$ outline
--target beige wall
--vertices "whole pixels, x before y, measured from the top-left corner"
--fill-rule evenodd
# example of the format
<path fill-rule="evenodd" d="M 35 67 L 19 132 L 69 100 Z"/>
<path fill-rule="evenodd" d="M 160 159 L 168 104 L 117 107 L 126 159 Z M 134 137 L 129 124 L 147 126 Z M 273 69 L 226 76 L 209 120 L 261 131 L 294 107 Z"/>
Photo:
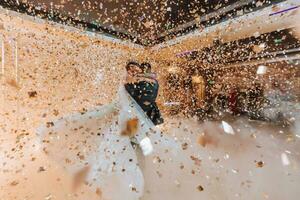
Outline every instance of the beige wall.
<path fill-rule="evenodd" d="M 6 11 L 0 10 L 0 35 L 3 39 L 5 48 L 5 56 L 4 73 L 0 77 L 0 132 L 12 132 L 13 129 L 24 129 L 32 134 L 36 126 L 49 120 L 62 116 L 67 113 L 71 113 L 90 108 L 97 104 L 105 104 L 111 102 L 116 95 L 120 82 L 122 76 L 125 63 L 130 59 L 134 59 L 143 54 L 140 47 L 101 36 L 97 37 L 87 37 L 82 31 L 68 27 L 64 28 L 56 24 L 47 24 L 44 20 L 37 21 L 32 18 L 17 14 L 13 12 L 6 13 Z M 28 92 L 37 92 L 36 97 L 29 97 Z M 17 49 L 18 64 L 16 68 L 15 50 Z"/>

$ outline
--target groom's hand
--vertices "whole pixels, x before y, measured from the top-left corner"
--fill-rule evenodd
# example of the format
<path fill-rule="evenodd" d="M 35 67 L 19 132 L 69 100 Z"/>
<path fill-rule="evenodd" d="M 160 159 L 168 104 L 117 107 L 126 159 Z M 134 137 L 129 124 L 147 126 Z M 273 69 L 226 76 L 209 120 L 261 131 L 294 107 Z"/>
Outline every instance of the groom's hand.
<path fill-rule="evenodd" d="M 134 78 L 132 77 L 134 76 L 128 75 L 126 77 L 126 83 L 133 83 Z"/>

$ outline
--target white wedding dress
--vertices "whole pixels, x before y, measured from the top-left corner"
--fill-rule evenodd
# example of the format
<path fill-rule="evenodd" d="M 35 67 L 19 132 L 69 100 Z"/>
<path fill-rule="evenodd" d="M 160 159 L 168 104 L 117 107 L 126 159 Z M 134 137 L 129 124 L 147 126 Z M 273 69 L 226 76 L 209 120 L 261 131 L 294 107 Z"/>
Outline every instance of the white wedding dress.
<path fill-rule="evenodd" d="M 98 188 L 102 190 L 102 198 L 114 200 L 125 199 L 138 199 L 142 197 L 146 188 L 160 188 L 156 181 L 163 181 L 157 174 L 171 174 L 164 177 L 164 181 L 173 180 L 173 176 L 168 170 L 170 165 L 175 164 L 178 151 L 179 145 L 171 136 L 163 135 L 160 131 L 144 113 L 137 103 L 132 99 L 123 86 L 119 90 L 118 99 L 111 104 L 97 107 L 83 114 L 79 113 L 64 117 L 47 126 L 39 127 L 37 133 L 41 139 L 43 151 L 50 157 L 56 161 L 70 173 L 74 175 L 88 166 L 89 171 L 86 177 L 86 181 L 94 190 Z M 139 120 L 138 131 L 135 137 L 138 144 L 146 138 L 150 138 L 153 149 L 152 153 L 147 156 L 143 156 L 138 149 L 133 149 L 130 138 L 120 134 L 124 127 L 128 119 L 136 118 Z M 145 180 L 144 174 L 148 174 L 146 176 L 150 180 Z"/>

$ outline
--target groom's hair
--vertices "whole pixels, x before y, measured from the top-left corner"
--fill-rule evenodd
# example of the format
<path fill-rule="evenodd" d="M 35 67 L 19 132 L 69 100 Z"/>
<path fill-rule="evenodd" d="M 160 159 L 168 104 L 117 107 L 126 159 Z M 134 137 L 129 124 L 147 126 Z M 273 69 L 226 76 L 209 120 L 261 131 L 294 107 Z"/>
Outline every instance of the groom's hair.
<path fill-rule="evenodd" d="M 134 61 L 129 61 L 126 65 L 126 69 L 127 71 L 130 70 L 131 67 L 136 66 L 140 68 L 141 67 L 139 63 Z"/>

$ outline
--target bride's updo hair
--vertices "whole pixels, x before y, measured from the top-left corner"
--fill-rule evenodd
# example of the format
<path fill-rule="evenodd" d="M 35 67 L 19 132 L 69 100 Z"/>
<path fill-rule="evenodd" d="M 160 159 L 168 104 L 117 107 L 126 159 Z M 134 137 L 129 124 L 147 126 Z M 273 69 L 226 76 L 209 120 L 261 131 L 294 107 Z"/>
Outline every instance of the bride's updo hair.
<path fill-rule="evenodd" d="M 145 73 L 150 73 L 151 71 L 151 64 L 146 62 L 142 63 L 141 63 L 140 67 L 143 71 Z"/>

